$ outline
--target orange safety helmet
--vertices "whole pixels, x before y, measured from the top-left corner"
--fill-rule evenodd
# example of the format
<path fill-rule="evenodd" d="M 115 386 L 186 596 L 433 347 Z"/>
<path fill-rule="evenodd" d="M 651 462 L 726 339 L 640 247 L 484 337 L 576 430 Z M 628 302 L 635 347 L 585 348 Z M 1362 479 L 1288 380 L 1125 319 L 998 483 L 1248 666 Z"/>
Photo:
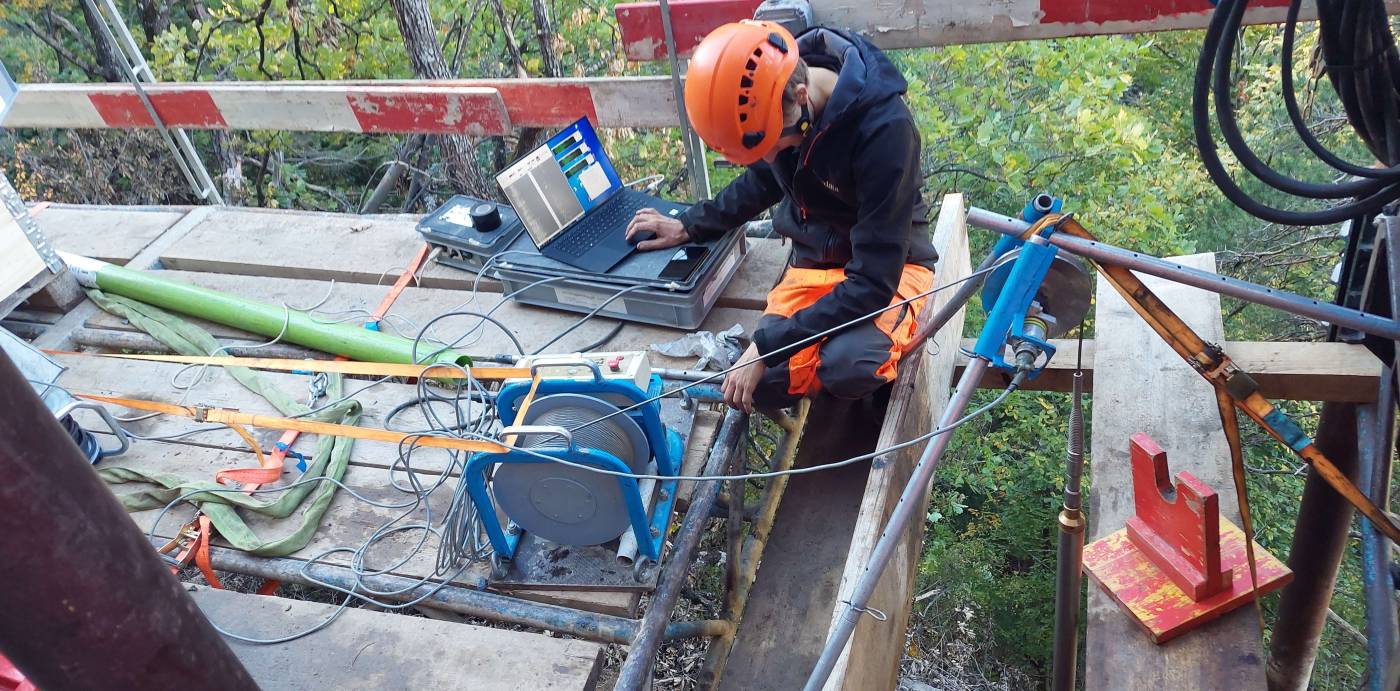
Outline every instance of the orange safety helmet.
<path fill-rule="evenodd" d="M 739 165 L 752 165 L 769 152 L 783 135 L 782 93 L 799 60 L 795 38 L 780 24 L 766 21 L 744 20 L 721 26 L 706 36 L 693 52 L 686 77 L 684 99 L 691 124 L 701 139 L 732 163 Z"/>

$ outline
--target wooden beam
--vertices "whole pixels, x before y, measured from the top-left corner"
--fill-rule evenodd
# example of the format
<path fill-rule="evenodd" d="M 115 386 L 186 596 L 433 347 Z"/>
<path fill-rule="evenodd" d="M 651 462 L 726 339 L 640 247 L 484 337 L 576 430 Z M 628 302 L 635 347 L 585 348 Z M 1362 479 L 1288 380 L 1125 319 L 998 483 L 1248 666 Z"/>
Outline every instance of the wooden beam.
<path fill-rule="evenodd" d="M 437 133 L 462 133 L 479 136 L 508 133 L 512 127 L 562 127 L 586 115 L 599 127 L 673 127 L 677 124 L 673 90 L 667 77 L 615 77 L 603 78 L 410 81 L 405 80 L 158 83 L 144 86 L 166 126 L 193 129 Z M 25 84 L 0 126 L 44 128 L 146 128 L 154 126 L 130 83 Z"/>
<path fill-rule="evenodd" d="M 1098 282 L 1096 328 L 1101 343 L 1095 354 L 1100 369 L 1092 409 L 1091 477 L 1088 512 L 1091 542 L 1122 528 L 1133 512 L 1128 436 L 1145 431 L 1167 451 L 1175 473 L 1186 469 L 1218 492 L 1221 516 L 1239 524 L 1227 444 L 1222 431 L 1213 389 L 1154 333 L 1105 280 Z M 1089 584 L 1085 681 L 1086 690 L 1149 689 L 1255 689 L 1264 687 L 1264 666 L 1259 621 L 1251 606 L 1243 607 L 1186 635 L 1158 646 L 1099 587 Z M 1224 339 L 1219 295 L 1150 277 L 1142 277 L 1149 287 L 1205 340 L 1218 342 Z M 1199 269 L 1214 271 L 1214 255 L 1204 253 L 1174 260 Z"/>
<path fill-rule="evenodd" d="M 917 569 L 922 553 L 924 521 L 917 519 L 904 535 L 867 606 L 886 612 L 888 621 L 863 616 L 824 689 L 830 690 L 895 689 L 904 648 Z M 934 338 L 933 355 L 920 352 L 900 362 L 899 377 L 875 448 L 881 448 L 927 433 L 943 411 L 952 382 L 955 357 L 962 335 L 965 311 L 961 309 Z M 923 446 L 915 446 L 874 459 L 861 503 L 833 615 L 833 624 L 860 577 L 921 455 Z M 956 194 L 944 196 L 933 240 L 940 257 L 936 280 L 939 285 L 950 285 L 971 273 L 963 196 Z M 951 296 L 951 292 L 939 292 L 924 314 L 934 314 Z"/>
<path fill-rule="evenodd" d="M 1382 363 L 1362 345 L 1322 342 L 1224 342 L 1224 350 L 1241 367 L 1256 379 L 1264 396 L 1275 400 L 1304 400 L 1328 402 L 1374 402 Z M 1076 363 L 1077 341 L 1071 339 L 1051 340 L 1059 351 L 1040 376 L 1023 386 L 1023 390 L 1069 392 Z M 1084 344 L 1085 391 L 1093 392 L 1096 342 L 1087 339 Z M 980 384 L 984 388 L 1003 388 L 1007 380 L 998 372 L 989 372 Z M 968 359 L 960 354 L 957 366 L 960 374 Z M 972 339 L 964 339 L 962 346 L 970 349 L 976 342 Z M 1137 363 L 1136 368 L 1143 368 L 1147 363 Z"/>
<path fill-rule="evenodd" d="M 752 17 L 761 0 L 676 0 L 669 3 L 673 32 L 680 55 L 688 55 L 704 36 L 720 25 L 740 19 Z M 627 59 L 635 61 L 659 60 L 666 57 L 666 49 L 660 7 L 658 2 L 628 2 L 615 5 L 614 12 L 620 31 Z"/>
<path fill-rule="evenodd" d="M 858 0 L 811 0 L 815 24 L 846 28 L 866 36 L 883 49 L 910 48 L 1110 34 L 1136 33 L 1204 28 L 1209 22 L 1211 7 L 1206 3 L 1189 3 L 1178 0 L 1009 0 L 970 2 L 959 0 L 916 0 L 912 2 L 865 2 Z M 723 24 L 751 17 L 759 2 L 748 0 L 678 0 L 670 3 L 678 52 L 687 55 L 705 34 Z M 666 55 L 657 1 L 618 4 L 615 9 L 627 58 L 640 61 L 663 59 Z M 1287 0 L 1257 0 L 1251 2 L 1244 19 L 1247 24 L 1276 23 L 1284 21 Z M 1306 1 L 1301 14 L 1305 20 L 1316 19 L 1315 4 Z M 1387 2 L 1391 15 L 1400 12 L 1400 2 Z"/>
<path fill-rule="evenodd" d="M 552 689 L 581 691 L 593 688 L 602 663 L 602 644 L 513 630 L 431 620 L 352 607 L 345 610 L 337 622 L 316 633 L 278 645 L 253 645 L 230 640 L 230 647 L 262 689 L 349 688 L 468 688 L 478 691 L 512 691 L 516 689 Z M 239 635 L 270 638 L 315 626 L 335 613 L 337 605 L 190 586 L 192 598 L 208 619 Z"/>

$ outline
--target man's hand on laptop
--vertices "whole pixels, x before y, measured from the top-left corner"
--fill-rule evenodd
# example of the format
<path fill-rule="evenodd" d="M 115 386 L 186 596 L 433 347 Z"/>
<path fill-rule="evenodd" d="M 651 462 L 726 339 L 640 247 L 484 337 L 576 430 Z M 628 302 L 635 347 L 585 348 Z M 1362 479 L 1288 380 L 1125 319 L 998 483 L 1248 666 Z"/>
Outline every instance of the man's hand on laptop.
<path fill-rule="evenodd" d="M 680 245 L 690 240 L 689 235 L 679 219 L 667 216 L 653 208 L 645 208 L 637 211 L 626 230 L 627 240 L 636 245 L 637 249 L 642 251 L 663 249 Z"/>

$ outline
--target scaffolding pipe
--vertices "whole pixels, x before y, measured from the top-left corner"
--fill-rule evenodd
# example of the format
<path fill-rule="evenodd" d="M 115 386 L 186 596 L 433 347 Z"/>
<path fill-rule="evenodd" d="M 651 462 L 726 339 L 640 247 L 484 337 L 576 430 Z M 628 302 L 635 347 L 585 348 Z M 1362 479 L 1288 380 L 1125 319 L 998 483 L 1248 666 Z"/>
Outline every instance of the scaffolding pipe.
<path fill-rule="evenodd" d="M 240 551 L 216 547 L 211 548 L 211 561 L 214 568 L 267 579 L 318 587 L 332 586 L 346 590 L 371 588 L 382 593 L 393 592 L 393 596 L 375 596 L 386 601 L 411 601 L 427 595 L 420 605 L 504 623 L 540 628 L 597 642 L 627 644 L 635 637 L 639 624 L 638 620 L 541 603 L 507 595 L 452 585 L 439 588 L 436 582 L 419 583 L 419 579 L 387 574 L 363 574 L 358 577 L 348 569 L 330 564 L 311 566 L 309 579 L 305 561 L 287 558 L 256 557 Z M 723 635 L 730 628 L 727 622 L 716 620 L 673 623 L 665 629 L 664 639 L 672 640 Z"/>
<path fill-rule="evenodd" d="M 790 475 L 780 475 L 772 479 L 765 488 L 759 502 L 750 537 L 746 542 L 740 562 L 742 566 L 735 590 L 727 591 L 722 619 L 732 624 L 729 631 L 711 640 L 698 677 L 699 687 L 713 691 L 718 687 L 746 607 L 766 545 L 775 523 L 777 510 L 786 491 Z M 803 399 L 798 405 L 796 418 L 784 415 L 775 420 L 786 432 L 775 454 L 773 470 L 783 472 L 794 467 L 797 452 L 811 403 L 810 399 Z"/>
<path fill-rule="evenodd" d="M 1295 577 L 1282 591 L 1271 637 L 1266 679 L 1270 691 L 1304 691 L 1308 688 L 1342 557 L 1348 544 L 1353 507 L 1318 474 L 1308 473 L 1287 563 Z M 1327 403 L 1323 407 L 1316 440 L 1317 447 L 1349 478 L 1355 481 L 1357 473 L 1356 403 Z"/>
<path fill-rule="evenodd" d="M 1050 244 L 1076 255 L 1098 262 L 1121 267 L 1228 296 L 1393 340 L 1400 340 L 1400 322 L 1311 298 L 1188 267 L 1152 256 L 1061 233 L 1053 233 L 1049 239 Z M 968 211 L 968 224 L 1009 235 L 1018 236 L 1030 229 L 1030 223 L 975 207 Z"/>
<path fill-rule="evenodd" d="M 1397 637 L 1395 588 L 1390 571 L 1390 541 L 1364 516 L 1361 520 L 1362 577 L 1366 607 L 1366 633 L 1368 653 L 1368 688 L 1374 691 L 1384 691 L 1387 674 L 1394 651 Z M 1393 369 L 1384 367 L 1381 374 L 1381 383 L 1376 403 L 1359 405 L 1357 412 L 1357 439 L 1359 447 L 1359 479 L 1368 496 L 1377 506 L 1388 507 L 1394 428 L 1394 406 Z"/>
<path fill-rule="evenodd" d="M 699 544 L 720 486 L 719 482 L 702 482 L 696 490 L 685 518 L 673 540 L 673 547 L 645 615 L 631 644 L 614 688 L 618 691 L 638 691 L 649 686 L 655 656 L 663 639 L 663 634 L 680 593 L 685 586 L 693 552 Z M 731 408 L 727 413 L 712 447 L 702 474 L 717 475 L 722 473 L 740 444 L 746 441 L 749 415 Z"/>
<path fill-rule="evenodd" d="M 0 467 L 5 479 L 0 485 L 0 603 L 4 624 L 0 628 L 0 649 L 36 686 L 45 689 L 199 688 L 254 689 L 258 686 L 146 540 L 15 365 L 0 354 Z"/>
<path fill-rule="evenodd" d="M 823 688 L 846 647 L 882 575 L 910 522 L 920 511 L 939 464 L 952 436 L 951 431 L 936 435 L 927 445 L 887 522 L 858 581 L 854 584 L 819 658 L 804 687 L 808 691 L 818 691 Z M 984 358 L 975 357 L 966 368 L 935 429 L 946 429 L 961 417 L 990 363 Z"/>

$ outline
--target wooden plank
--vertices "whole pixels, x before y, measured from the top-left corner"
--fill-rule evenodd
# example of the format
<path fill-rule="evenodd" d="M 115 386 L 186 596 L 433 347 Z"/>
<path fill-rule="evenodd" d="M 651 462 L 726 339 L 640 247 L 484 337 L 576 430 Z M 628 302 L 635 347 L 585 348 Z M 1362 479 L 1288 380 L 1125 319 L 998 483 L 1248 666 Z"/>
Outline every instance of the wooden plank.
<path fill-rule="evenodd" d="M 277 645 L 258 645 L 225 639 L 260 687 L 267 690 L 317 688 L 358 689 L 431 689 L 470 688 L 477 691 L 514 691 L 518 689 L 593 689 L 602 664 L 603 645 L 499 628 L 491 628 L 350 608 L 328 627 L 307 636 Z M 338 608 L 334 605 L 188 586 L 192 598 L 209 619 L 226 629 L 250 637 L 272 638 L 314 626 L 332 615 Z"/>
<path fill-rule="evenodd" d="M 716 303 L 717 307 L 729 307 L 762 311 L 766 306 L 767 293 L 780 279 L 788 264 L 791 251 L 791 245 L 783 238 L 747 238 L 748 251 L 737 273 L 724 290 Z"/>
<path fill-rule="evenodd" d="M 1133 510 L 1128 438 L 1135 432 L 1146 432 L 1167 451 L 1175 473 L 1187 469 L 1219 493 L 1221 515 L 1237 523 L 1239 519 L 1227 449 L 1212 388 L 1161 340 L 1105 281 L 1098 281 L 1096 325 L 1099 341 L 1095 359 L 1100 368 L 1092 407 L 1091 478 L 1088 509 L 1090 540 L 1101 538 L 1123 527 Z M 1251 607 L 1242 608 L 1190 634 L 1156 647 L 1100 588 L 1089 586 L 1085 689 L 1155 688 L 1164 689 L 1242 689 L 1264 687 L 1264 666 L 1258 619 Z M 1144 275 L 1147 285 L 1206 341 L 1223 341 L 1223 326 L 1218 295 Z M 1200 254 L 1173 260 L 1189 266 L 1214 272 L 1214 254 Z"/>
<path fill-rule="evenodd" d="M 847 555 L 873 540 L 858 523 L 871 521 L 867 504 L 878 482 L 891 480 L 892 465 L 885 461 L 885 466 L 870 468 L 862 464 L 790 478 L 720 687 L 726 689 L 783 689 L 796 687 L 815 663 L 828 634 L 839 594 L 851 565 Z M 900 382 L 893 390 L 906 392 L 886 409 L 882 401 L 843 402 L 821 396 L 814 401 L 798 453 L 797 466 L 818 464 L 866 453 L 876 447 L 881 420 L 904 419 L 906 428 L 887 427 L 885 437 L 901 433 L 901 440 L 927 431 L 930 420 L 927 410 L 929 374 L 941 372 L 941 391 L 947 389 L 953 361 L 945 355 L 932 360 L 933 366 L 921 372 L 902 368 Z M 945 217 L 935 238 L 942 256 L 937 280 L 944 284 L 969 273 L 965 233 L 961 224 L 961 196 L 944 201 Z M 885 662 L 869 660 L 864 649 L 869 630 L 857 629 L 863 652 L 856 660 L 862 671 L 832 678 L 857 688 L 866 667 L 882 666 Z M 934 340 L 942 353 L 952 353 L 961 336 L 962 312 Z M 891 571 L 918 563 L 919 537 L 900 550 L 901 565 Z M 891 651 L 896 663 L 903 648 L 903 625 L 885 624 L 899 642 Z M 887 685 L 871 680 L 867 688 L 893 688 L 893 676 Z M 904 604 L 887 611 L 907 618 Z M 880 598 L 888 597 L 892 589 L 882 588 Z M 893 674 L 894 666 L 878 675 Z M 897 496 L 903 482 L 893 489 Z"/>
<path fill-rule="evenodd" d="M 497 92 L 508 117 L 503 124 L 496 110 L 487 106 L 482 112 L 492 116 L 475 119 L 481 134 L 498 133 L 502 126 L 558 128 L 587 115 L 599 127 L 661 128 L 677 126 L 674 94 L 668 76 L 540 79 L 299 81 L 261 82 L 167 82 L 143 86 L 167 126 L 196 129 L 270 129 L 277 130 L 373 132 L 377 131 L 440 132 L 449 125 L 465 129 L 471 120 L 461 114 L 479 106 L 486 90 Z M 149 116 L 131 107 L 138 98 L 130 84 L 37 84 L 24 84 L 0 126 L 11 128 L 105 128 L 151 127 Z M 477 95 L 469 108 L 449 103 L 465 89 Z M 363 116 L 380 114 L 387 109 L 401 114 L 392 123 Z"/>
<path fill-rule="evenodd" d="M 341 283 L 390 284 L 421 246 L 421 238 L 415 229 L 418 217 L 407 215 L 376 216 L 249 209 L 220 209 L 160 258 L 166 269 L 250 276 L 331 280 Z M 721 294 L 716 306 L 762 310 L 767 292 L 785 267 L 790 248 L 782 239 L 749 239 L 749 250 L 737 274 Z M 419 287 L 470 290 L 476 280 L 473 273 L 432 263 L 420 273 Z M 501 292 L 500 283 L 492 279 L 482 279 L 477 289 L 484 292 Z"/>
<path fill-rule="evenodd" d="M 173 210 L 120 210 L 98 207 L 51 206 L 34 215 L 35 221 L 57 249 L 74 254 L 86 256 L 121 265 L 127 264 L 143 249 L 183 217 L 185 212 Z"/>
<path fill-rule="evenodd" d="M 193 209 L 139 252 L 127 264 L 128 268 L 147 269 L 156 265 L 162 252 L 178 241 L 197 224 L 213 211 L 214 207 L 198 207 Z M 99 311 L 95 304 L 88 301 L 80 304 L 69 312 L 42 335 L 33 342 L 35 346 L 41 348 L 68 350 L 72 349 L 71 332 L 80 326 L 95 313 Z"/>
<path fill-rule="evenodd" d="M 362 310 L 339 316 L 361 318 L 378 304 L 386 288 L 374 285 L 337 283 L 333 288 L 326 282 L 273 278 L 250 281 L 243 277 L 208 273 L 167 271 L 173 279 L 275 304 L 309 305 L 329 294 L 319 313 L 335 317 L 335 311 Z M 473 303 L 463 306 L 470 294 L 459 291 L 406 287 L 389 314 L 401 316 L 409 321 L 390 320 L 385 323 L 403 328 L 409 337 L 436 315 L 454 308 L 485 312 L 501 302 L 500 294 L 481 293 Z M 509 327 L 529 352 L 537 348 L 583 315 L 517 304 L 511 302 L 499 307 L 493 316 Z M 671 341 L 685 334 L 684 330 L 630 323 L 605 347 L 610 350 L 646 350 L 651 344 Z M 599 340 L 613 328 L 614 320 L 602 318 L 590 320 L 549 348 L 549 352 L 567 353 Z M 718 332 L 739 323 L 750 335 L 760 315 L 751 310 L 715 308 L 700 328 Z M 488 323 L 475 343 L 466 343 L 459 349 L 471 354 L 486 355 L 515 352 L 514 346 L 500 329 Z M 131 331 L 136 329 L 113 315 L 99 312 L 85 324 L 90 328 Z M 191 319 L 217 337 L 259 340 L 254 336 L 229 327 Z M 436 333 L 449 340 L 476 321 L 473 317 L 463 317 L 442 323 Z M 686 367 L 694 363 L 692 358 L 668 358 L 652 352 L 653 363 L 667 367 Z"/>
<path fill-rule="evenodd" d="M 433 493 L 421 507 L 410 512 L 405 508 L 383 508 L 360 501 L 346 492 L 337 492 L 319 528 L 308 544 L 288 558 L 308 560 L 332 548 L 361 546 L 381 525 L 406 512 L 404 523 L 421 522 L 427 517 L 425 506 L 431 505 L 433 517 L 442 516 L 450 503 L 452 486 L 448 485 Z M 256 462 L 250 454 L 172 443 L 137 441 L 127 453 L 103 463 L 149 472 L 175 474 L 182 477 L 212 479 L 217 470 L 255 466 Z M 391 487 L 387 470 L 350 465 L 344 476 L 343 483 L 367 499 L 382 503 L 403 504 L 412 496 Z M 382 566 L 394 563 L 414 549 L 421 535 L 413 530 L 386 536 L 370 553 L 368 563 Z M 299 512 L 285 520 L 269 519 L 250 512 L 242 512 L 245 521 L 254 532 L 265 539 L 277 539 L 293 533 L 300 519 Z M 436 560 L 435 540 L 392 571 L 397 575 L 418 579 L 434 572 Z M 155 537 L 169 538 L 193 516 L 193 506 L 182 504 L 171 508 L 155 528 Z M 474 565 L 452 582 L 462 587 L 476 587 L 489 572 L 489 564 Z M 129 514 L 143 532 L 151 531 L 160 510 L 147 510 Z M 146 488 L 136 483 L 111 486 L 117 496 Z M 327 563 L 349 564 L 349 554 L 341 553 L 326 557 Z M 290 474 L 264 488 L 281 486 L 295 480 L 295 474 Z M 435 476 L 421 476 L 427 483 L 436 480 Z M 217 537 L 214 543 L 227 547 L 227 543 Z M 401 472 L 398 477 L 401 483 L 406 481 Z"/>
<path fill-rule="evenodd" d="M 924 521 L 916 519 L 905 533 L 867 605 L 888 613 L 888 622 L 863 616 L 825 688 L 849 690 L 896 687 L 917 571 L 922 553 Z M 877 443 L 878 449 L 925 434 L 943 413 L 952 381 L 957 345 L 961 342 L 965 310 L 960 310 L 934 337 L 930 352 L 919 352 L 901 363 L 899 379 Z M 920 445 L 875 459 L 867 481 L 842 578 L 840 601 L 849 599 L 924 449 Z M 944 197 L 933 240 L 940 256 L 936 285 L 950 285 L 971 273 L 963 196 L 955 193 Z M 953 291 L 937 292 L 925 313 L 931 315 L 946 305 Z M 846 606 L 838 603 L 833 608 L 833 623 Z M 929 487 L 924 489 L 923 502 L 927 504 Z"/>
<path fill-rule="evenodd" d="M 1327 342 L 1224 342 L 1223 347 L 1236 363 L 1255 378 L 1263 395 L 1272 399 L 1335 402 L 1374 402 L 1382 363 L 1362 345 Z M 1059 352 L 1039 377 L 1026 383 L 1021 390 L 1070 392 L 1076 364 L 1077 341 L 1070 339 L 1052 339 Z M 1083 362 L 1086 392 L 1093 392 L 1095 340 L 1087 339 L 1084 343 Z M 1002 373 L 989 372 L 980 384 L 984 388 L 1003 388 L 1006 382 Z M 956 377 L 960 375 L 968 359 L 959 354 Z M 971 349 L 975 339 L 964 339 L 962 347 Z"/>
<path fill-rule="evenodd" d="M 792 476 L 783 496 L 720 685 L 724 691 L 799 688 L 804 673 L 814 665 L 825 640 L 869 467 L 863 463 L 821 472 Z M 875 405 L 820 396 L 813 401 L 794 463 L 799 468 L 866 453 L 874 448 L 879 415 Z"/>
<path fill-rule="evenodd" d="M 811 4 L 815 25 L 842 27 L 864 35 L 883 49 L 910 48 L 1110 34 L 1133 33 L 1204 28 L 1210 20 L 1210 7 L 1171 0 L 1005 0 L 971 3 L 954 0 L 920 0 L 916 2 L 862 2 L 855 0 L 813 0 Z M 704 36 L 724 23 L 750 18 L 759 3 L 755 0 L 678 0 L 670 3 L 675 38 L 679 54 L 688 55 Z M 659 60 L 667 57 L 658 2 L 619 3 L 614 9 L 628 60 Z M 1284 0 L 1261 0 L 1251 2 L 1243 20 L 1248 24 L 1283 22 L 1288 3 Z M 1305 1 L 1301 15 L 1306 20 L 1316 19 L 1315 4 Z M 1392 15 L 1400 8 L 1400 4 L 1387 2 Z"/>
<path fill-rule="evenodd" d="M 680 56 L 688 56 L 696 45 L 711 31 L 722 24 L 751 17 L 762 0 L 676 0 L 669 3 L 673 35 Z M 628 2 L 614 5 L 614 14 L 622 37 L 624 53 L 630 61 L 647 61 L 666 58 L 666 47 L 659 2 Z"/>
<path fill-rule="evenodd" d="M 244 451 L 175 443 L 135 441 L 129 452 L 107 463 L 144 470 L 171 473 L 182 477 L 211 479 L 216 471 L 229 468 L 257 466 L 256 458 Z M 330 548 L 361 545 L 384 521 L 402 513 L 403 509 L 378 508 L 359 501 L 343 492 L 338 492 L 312 542 L 289 558 L 306 560 Z M 635 612 L 639 598 L 638 593 L 576 591 L 533 591 L 528 598 L 581 609 L 628 616 Z M 363 496 L 381 502 L 402 503 L 410 497 L 389 485 L 387 469 L 352 460 L 343 481 Z M 375 549 L 373 554 L 392 562 L 413 548 L 419 535 L 407 532 L 393 536 Z M 433 572 L 437 551 L 431 545 L 393 573 L 418 579 Z M 290 532 L 294 518 L 283 521 L 268 520 L 244 512 L 250 528 L 261 535 L 276 537 Z M 157 528 L 157 537 L 169 538 L 193 514 L 190 506 L 174 507 Z M 490 571 L 485 563 L 473 566 L 452 582 L 462 587 L 476 588 Z M 452 491 L 451 482 L 433 494 L 430 500 L 435 517 L 443 516 Z M 148 531 L 158 512 L 153 510 L 130 514 L 139 527 Z M 424 471 L 419 477 L 430 483 L 434 478 L 428 463 L 417 464 L 426 454 L 415 455 L 415 468 Z M 348 563 L 343 554 L 327 558 L 330 563 Z M 118 494 L 136 489 L 136 485 L 113 487 Z M 427 515 L 420 509 L 409 520 L 421 520 Z M 296 479 L 291 473 L 271 488 Z M 357 443 L 355 453 L 371 445 Z M 397 478 L 401 484 L 407 480 L 400 471 Z M 439 473 L 442 467 L 440 462 L 435 465 Z"/>
<path fill-rule="evenodd" d="M 323 280 L 344 283 L 383 284 L 382 294 L 416 254 L 423 242 L 416 230 L 415 216 L 380 216 L 225 208 L 215 211 L 180 241 L 161 254 L 162 265 L 169 269 L 253 276 Z M 433 263 L 420 272 L 419 287 L 471 289 L 476 275 Z M 500 283 L 482 279 L 479 289 L 499 293 Z"/>

